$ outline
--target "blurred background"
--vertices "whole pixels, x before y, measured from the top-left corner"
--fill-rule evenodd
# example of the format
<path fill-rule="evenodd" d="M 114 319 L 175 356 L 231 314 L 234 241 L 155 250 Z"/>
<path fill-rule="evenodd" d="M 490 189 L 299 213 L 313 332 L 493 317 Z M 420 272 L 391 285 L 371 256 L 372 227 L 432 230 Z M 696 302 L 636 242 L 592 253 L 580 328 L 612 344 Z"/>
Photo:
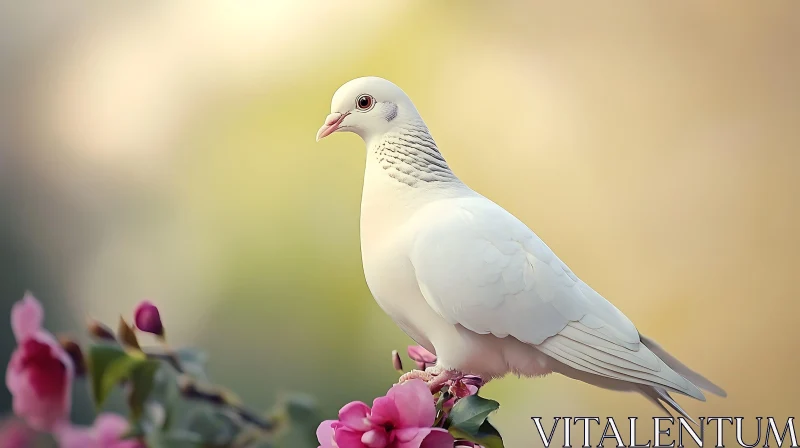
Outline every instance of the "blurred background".
<path fill-rule="evenodd" d="M 453 169 L 465 182 L 511 211 L 535 230 L 575 272 L 629 316 L 644 333 L 729 391 L 728 399 L 679 400 L 692 415 L 772 416 L 786 420 L 800 399 L 797 317 L 800 307 L 795 284 L 800 263 L 800 179 L 796 178 L 800 155 L 800 5 L 796 2 L 621 2 L 614 5 L 570 2 L 331 1 L 181 2 L 2 2 L 0 27 L 0 316 L 29 289 L 46 304 L 48 329 L 82 336 L 87 314 L 112 323 L 145 297 L 159 304 L 173 344 L 202 346 L 210 352 L 212 378 L 245 396 L 252 407 L 267 408 L 285 390 L 314 394 L 328 418 L 351 399 L 369 402 L 396 381 L 389 354 L 412 343 L 375 304 L 364 282 L 359 249 L 359 208 L 365 152 L 356 135 L 340 133 L 318 144 L 313 139 L 328 112 L 333 91 L 352 78 L 372 74 L 393 80 L 412 97 Z M 607 392 L 558 376 L 535 380 L 508 378 L 490 383 L 482 394 L 502 403 L 494 421 L 511 447 L 540 445 L 531 416 L 614 416 L 658 416 L 657 409 L 637 395 Z M 93 415 L 88 397 L 76 391 L 75 420 L 89 422 Z M 14 344 L 8 325 L 0 325 L 0 357 L 7 361 Z M 0 387 L 0 412 L 11 409 L 8 391 Z"/>

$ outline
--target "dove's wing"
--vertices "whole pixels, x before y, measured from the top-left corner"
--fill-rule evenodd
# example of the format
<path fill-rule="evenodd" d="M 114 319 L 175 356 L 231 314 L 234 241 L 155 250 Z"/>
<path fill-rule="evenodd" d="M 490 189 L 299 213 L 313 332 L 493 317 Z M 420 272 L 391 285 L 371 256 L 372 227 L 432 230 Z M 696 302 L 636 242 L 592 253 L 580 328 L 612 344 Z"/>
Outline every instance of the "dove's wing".
<path fill-rule="evenodd" d="M 631 321 L 614 306 L 577 277 L 529 228 L 511 214 L 483 196 L 438 201 L 432 205 L 436 210 L 418 230 L 411 257 L 421 292 L 430 306 L 448 322 L 460 325 L 474 332 L 502 337 L 510 336 L 535 346 L 549 356 L 577 370 L 624 381 L 666 388 L 704 400 L 702 393 L 693 384 L 670 368 L 641 342 L 639 333 Z"/>

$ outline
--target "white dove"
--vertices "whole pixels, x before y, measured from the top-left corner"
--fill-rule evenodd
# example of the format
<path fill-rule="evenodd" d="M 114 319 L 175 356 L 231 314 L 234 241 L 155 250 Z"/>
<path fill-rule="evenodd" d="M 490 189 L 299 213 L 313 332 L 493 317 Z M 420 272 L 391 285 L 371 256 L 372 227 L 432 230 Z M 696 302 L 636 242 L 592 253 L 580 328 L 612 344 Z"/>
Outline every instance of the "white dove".
<path fill-rule="evenodd" d="M 478 375 L 486 381 L 509 374 L 539 376 L 555 372 L 607 389 L 639 392 L 669 413 L 662 402 L 689 418 L 667 391 L 673 391 L 704 401 L 701 389 L 725 397 L 722 389 L 681 363 L 648 337 L 643 336 L 622 312 L 578 278 L 533 231 L 509 212 L 465 185 L 450 169 L 411 100 L 399 87 L 380 77 L 362 77 L 344 84 L 333 95 L 331 111 L 317 134 L 317 141 L 337 131 L 355 132 L 365 141 L 367 150 L 360 223 L 362 259 L 367 284 L 377 303 L 413 340 L 437 356 L 436 365 L 423 372 L 416 370 L 402 376 L 401 382 L 415 377 L 425 380 L 434 391 L 450 380 L 465 374 Z"/>

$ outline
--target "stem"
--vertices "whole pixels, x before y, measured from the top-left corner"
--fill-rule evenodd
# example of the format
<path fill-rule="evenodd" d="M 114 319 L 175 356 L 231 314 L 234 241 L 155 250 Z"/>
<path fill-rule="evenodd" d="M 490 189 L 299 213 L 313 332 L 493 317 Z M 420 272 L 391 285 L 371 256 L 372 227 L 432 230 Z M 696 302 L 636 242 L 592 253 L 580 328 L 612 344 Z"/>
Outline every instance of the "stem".
<path fill-rule="evenodd" d="M 226 408 L 235 414 L 243 421 L 249 424 L 256 426 L 265 431 L 273 431 L 277 424 L 264 418 L 236 403 L 231 403 L 224 394 L 218 391 L 213 387 L 209 390 L 201 390 L 196 384 L 193 378 L 187 374 L 175 352 L 165 345 L 163 352 L 144 351 L 147 357 L 169 363 L 183 378 L 179 378 L 179 387 L 183 395 L 188 398 L 207 402 L 213 405 Z"/>
<path fill-rule="evenodd" d="M 250 424 L 256 426 L 265 431 L 273 431 L 277 426 L 274 421 L 270 421 L 239 405 L 230 403 L 223 394 L 213 390 L 201 390 L 192 380 L 187 379 L 180 385 L 181 392 L 186 398 L 204 401 L 216 406 L 224 407 L 238 416 L 241 420 Z"/>
<path fill-rule="evenodd" d="M 200 390 L 195 383 L 195 380 L 188 375 L 183 367 L 177 354 L 167 344 L 163 336 L 158 339 L 162 346 L 162 350 L 158 352 L 138 347 L 138 341 L 135 346 L 149 358 L 169 363 L 179 375 L 179 388 L 182 394 L 187 398 L 205 401 L 216 406 L 223 407 L 238 416 L 242 421 L 268 432 L 275 430 L 278 426 L 274 420 L 264 418 L 236 403 L 231 403 L 224 394 L 219 392 L 214 389 L 206 391 Z M 120 344 L 109 329 L 105 333 L 93 331 L 93 335 L 102 339 L 111 339 Z M 101 325 L 92 321 L 90 327 Z M 120 321 L 124 323 L 124 318 Z"/>
<path fill-rule="evenodd" d="M 437 411 L 435 421 L 433 426 L 438 427 L 442 426 L 444 420 L 445 414 L 443 407 L 444 403 L 452 397 L 448 390 L 444 390 L 441 394 L 437 402 L 436 407 Z"/>

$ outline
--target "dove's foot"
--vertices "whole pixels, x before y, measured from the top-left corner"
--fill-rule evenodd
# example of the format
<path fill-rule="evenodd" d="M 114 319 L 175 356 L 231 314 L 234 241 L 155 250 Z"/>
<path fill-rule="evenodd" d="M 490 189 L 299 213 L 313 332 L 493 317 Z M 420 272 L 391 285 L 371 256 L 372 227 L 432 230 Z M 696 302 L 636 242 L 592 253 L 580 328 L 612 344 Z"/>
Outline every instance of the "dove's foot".
<path fill-rule="evenodd" d="M 399 379 L 398 384 L 402 384 L 409 380 L 420 379 L 428 383 L 434 379 L 434 376 L 430 373 L 426 371 L 418 370 L 413 370 L 402 375 Z"/>
<path fill-rule="evenodd" d="M 464 376 L 461 372 L 454 370 L 446 370 L 436 366 L 426 369 L 426 373 L 428 373 L 432 376 L 431 380 L 426 382 L 432 393 L 436 393 L 449 382 L 452 380 L 457 380 Z"/>
<path fill-rule="evenodd" d="M 452 380 L 457 380 L 465 376 L 462 373 L 456 370 L 447 370 L 439 366 L 433 366 L 428 368 L 424 371 L 420 370 L 413 370 L 402 375 L 399 379 L 398 384 L 402 384 L 407 381 L 418 379 L 423 380 L 428 386 L 432 393 L 436 393 Z"/>

